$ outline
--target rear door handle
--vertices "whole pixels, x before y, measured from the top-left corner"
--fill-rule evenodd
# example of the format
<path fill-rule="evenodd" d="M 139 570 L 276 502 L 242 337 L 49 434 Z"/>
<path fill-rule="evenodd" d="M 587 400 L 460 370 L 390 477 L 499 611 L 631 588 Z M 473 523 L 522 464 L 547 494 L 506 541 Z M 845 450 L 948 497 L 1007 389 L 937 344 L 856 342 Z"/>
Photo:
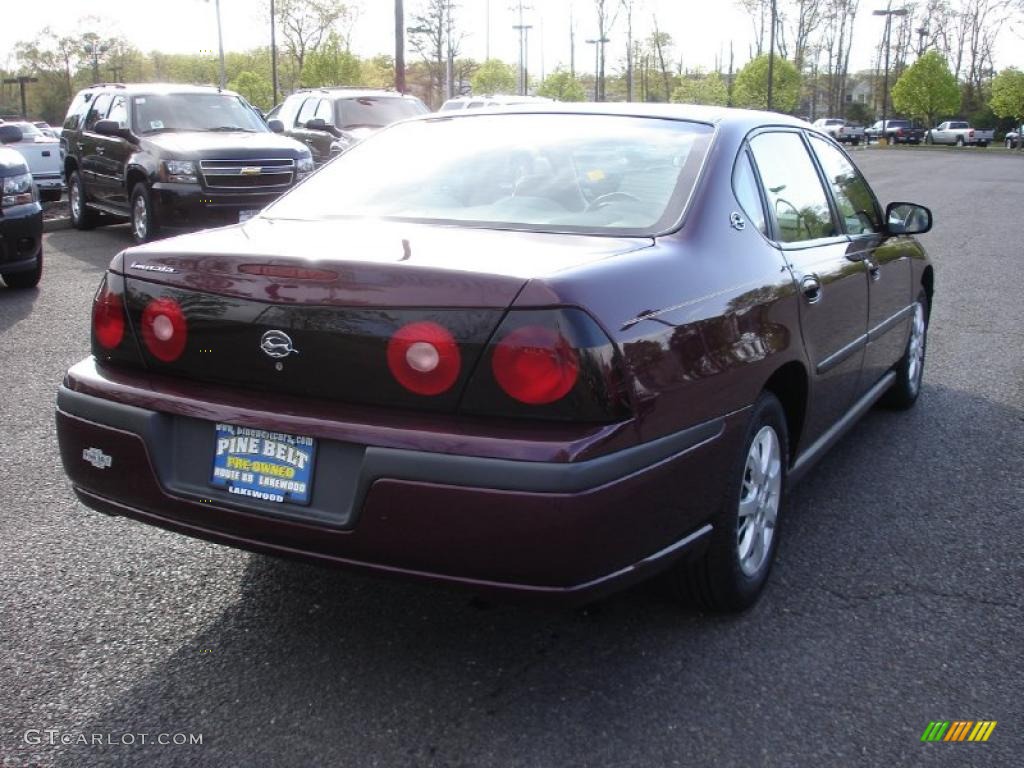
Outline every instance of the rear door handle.
<path fill-rule="evenodd" d="M 801 290 L 808 303 L 814 304 L 821 300 L 822 293 L 822 287 L 818 278 L 814 275 L 806 275 L 801 282 Z"/>

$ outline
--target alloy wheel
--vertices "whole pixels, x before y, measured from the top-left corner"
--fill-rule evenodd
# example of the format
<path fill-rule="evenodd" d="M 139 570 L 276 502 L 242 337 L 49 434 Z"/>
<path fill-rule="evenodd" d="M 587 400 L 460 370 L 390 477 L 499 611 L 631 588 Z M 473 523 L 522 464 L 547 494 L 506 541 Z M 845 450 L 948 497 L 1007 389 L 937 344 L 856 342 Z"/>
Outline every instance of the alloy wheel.
<path fill-rule="evenodd" d="M 766 425 L 760 429 L 751 444 L 746 460 L 738 510 L 737 549 L 740 568 L 747 577 L 755 577 L 767 562 L 775 532 L 781 494 L 782 472 L 782 459 L 779 439 L 774 427 Z"/>
<path fill-rule="evenodd" d="M 73 220 L 77 222 L 81 219 L 83 205 L 81 198 L 81 190 L 80 185 L 77 180 L 72 182 L 69 192 L 69 201 Z"/>
<path fill-rule="evenodd" d="M 915 306 L 908 350 L 908 382 L 911 390 L 915 395 L 920 386 L 924 360 L 925 346 L 925 336 L 926 326 L 924 308 L 919 301 Z"/>
<path fill-rule="evenodd" d="M 136 196 L 135 200 L 132 207 L 132 226 L 136 239 L 140 242 L 144 242 L 148 233 L 148 211 L 145 196 L 140 194 Z"/>

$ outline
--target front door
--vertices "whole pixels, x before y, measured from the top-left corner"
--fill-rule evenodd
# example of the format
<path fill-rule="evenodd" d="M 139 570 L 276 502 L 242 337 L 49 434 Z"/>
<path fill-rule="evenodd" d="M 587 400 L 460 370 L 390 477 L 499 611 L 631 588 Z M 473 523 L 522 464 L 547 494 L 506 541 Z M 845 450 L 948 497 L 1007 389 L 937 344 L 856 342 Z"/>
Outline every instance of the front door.
<path fill-rule="evenodd" d="M 801 131 L 780 129 L 759 133 L 749 140 L 772 219 L 773 236 L 788 263 L 799 292 L 801 330 L 809 364 L 810 393 L 803 434 L 805 447 L 826 431 L 851 407 L 857 395 L 866 341 L 868 302 L 868 280 L 864 262 L 848 259 L 849 241 L 836 220 L 828 196 Z"/>
<path fill-rule="evenodd" d="M 883 214 L 868 184 L 847 156 L 824 139 L 812 136 L 811 143 L 832 193 L 841 224 L 851 240 L 847 256 L 850 260 L 863 262 L 869 275 L 868 286 L 869 293 L 867 327 L 867 337 L 861 390 L 866 391 L 886 373 L 903 354 L 908 338 L 912 312 L 912 257 L 915 244 L 911 237 L 889 237 L 884 234 Z"/>
<path fill-rule="evenodd" d="M 96 197 L 104 203 L 126 209 L 128 204 L 127 197 L 130 192 L 125 189 L 126 165 L 132 151 L 132 146 L 126 139 L 115 136 L 104 136 L 96 135 L 95 186 Z M 126 128 L 129 124 L 127 98 L 123 95 L 115 95 L 107 115 L 106 119 L 118 122 L 121 127 Z"/>

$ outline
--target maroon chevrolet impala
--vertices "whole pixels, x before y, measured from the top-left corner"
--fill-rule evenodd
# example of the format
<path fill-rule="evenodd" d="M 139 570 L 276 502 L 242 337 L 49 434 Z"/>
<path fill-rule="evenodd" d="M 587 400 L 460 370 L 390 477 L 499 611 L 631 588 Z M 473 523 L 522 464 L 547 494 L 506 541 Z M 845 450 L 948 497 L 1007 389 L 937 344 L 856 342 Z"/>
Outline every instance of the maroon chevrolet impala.
<path fill-rule="evenodd" d="M 701 107 L 632 105 L 532 105 L 505 111 L 429 116 L 395 125 L 348 150 L 249 222 L 125 250 L 113 259 L 94 297 L 91 356 L 69 370 L 57 396 L 57 425 L 63 465 L 84 505 L 185 534 L 252 550 L 468 586 L 474 590 L 590 599 L 659 572 L 678 595 L 713 610 L 743 610 L 761 593 L 778 546 L 783 493 L 875 402 L 909 408 L 920 392 L 934 270 L 914 236 L 931 229 L 931 212 L 908 202 L 882 206 L 843 148 L 804 122 L 773 114 Z"/>

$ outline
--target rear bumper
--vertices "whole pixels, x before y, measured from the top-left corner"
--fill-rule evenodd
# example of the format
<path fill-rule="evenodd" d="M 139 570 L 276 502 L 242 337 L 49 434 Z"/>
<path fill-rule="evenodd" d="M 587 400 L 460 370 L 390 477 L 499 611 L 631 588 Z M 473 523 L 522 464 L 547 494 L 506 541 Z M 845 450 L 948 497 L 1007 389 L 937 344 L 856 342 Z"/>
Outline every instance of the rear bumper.
<path fill-rule="evenodd" d="M 272 192 L 254 192 L 213 190 L 203 189 L 199 185 L 160 182 L 153 184 L 152 199 L 162 225 L 175 228 L 197 228 L 238 223 L 241 211 L 259 211 L 282 195 L 288 189 L 283 189 Z"/>
<path fill-rule="evenodd" d="M 80 499 L 89 507 L 227 545 L 373 571 L 471 586 L 477 590 L 588 600 L 640 580 L 702 546 L 721 495 L 722 481 L 746 415 L 742 411 L 655 441 L 579 462 L 528 461 L 414 450 L 320 439 L 311 507 L 242 500 L 208 485 L 214 433 L 212 421 L 131 405 L 62 387 L 58 396 L 57 425 L 62 461 Z M 221 403 L 224 422 L 240 416 L 228 403 Z M 211 402 L 202 402 L 191 412 L 211 415 Z M 97 450 L 110 459 L 96 461 Z"/>

